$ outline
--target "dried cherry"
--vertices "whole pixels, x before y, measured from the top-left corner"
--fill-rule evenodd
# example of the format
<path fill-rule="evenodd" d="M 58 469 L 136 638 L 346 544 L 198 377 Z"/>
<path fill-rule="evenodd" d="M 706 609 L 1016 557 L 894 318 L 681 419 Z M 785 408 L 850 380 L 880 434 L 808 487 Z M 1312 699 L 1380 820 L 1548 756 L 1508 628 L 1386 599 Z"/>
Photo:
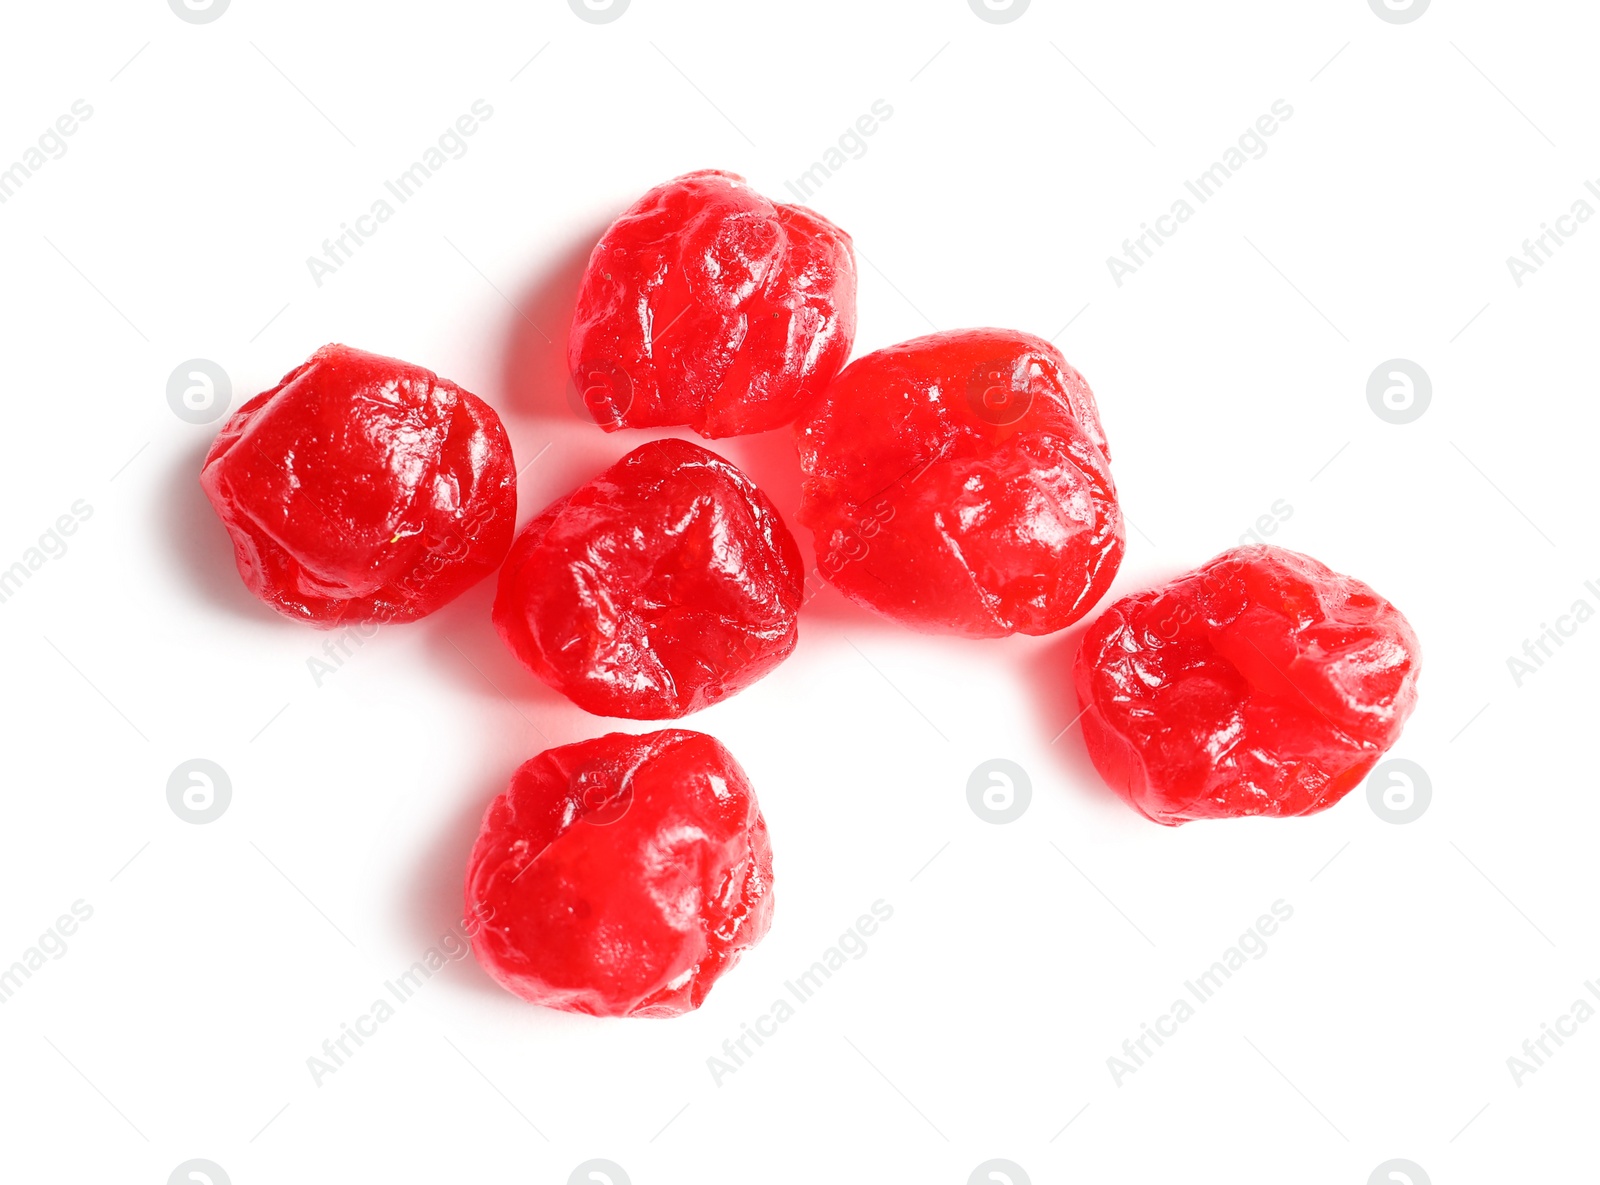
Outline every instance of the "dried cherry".
<path fill-rule="evenodd" d="M 981 637 L 1054 632 L 1085 615 L 1110 586 L 1125 550 L 1124 528 L 1097 408 L 1090 387 L 1050 343 L 1027 334 L 995 328 L 933 334 L 868 354 L 852 362 L 795 424 L 804 479 L 799 521 L 813 530 L 820 572 L 849 598 L 916 629 Z"/>
<path fill-rule="evenodd" d="M 849 355 L 855 328 L 855 268 L 849 235 L 805 207 L 771 203 L 731 172 L 701 171 L 682 176 L 649 191 L 613 223 L 594 248 L 580 287 L 569 338 L 568 361 L 576 389 L 590 413 L 608 432 L 623 427 L 687 425 L 710 438 L 769 430 L 791 421 L 802 403 L 832 379 Z"/>
<path fill-rule="evenodd" d="M 1310 557 L 1269 545 L 1235 548 L 1165 586 L 1118 600 L 1092 623 L 1081 644 L 1074 667 L 1084 737 L 1094 765 L 1109 785 L 1145 816 L 1170 826 L 1196 819 L 1251 815 L 1298 816 L 1329 808 L 1359 783 L 1396 739 L 1415 705 L 1421 653 L 1412 627 L 1395 607 L 1359 580 L 1335 573 Z"/>
<path fill-rule="evenodd" d="M 507 791 L 490 804 L 470 858 L 465 885 L 466 915 L 479 923 L 472 944 L 479 963 L 501 986 L 534 1004 L 600 1016 L 672 1016 L 698 1008 L 715 981 L 767 933 L 772 917 L 772 853 L 765 821 L 744 771 L 717 740 L 695 731 L 665 730 L 639 736 L 614 734 L 546 751 L 518 768 Z"/>
<path fill-rule="evenodd" d="M 594 714 L 641 719 L 679 718 L 737 692 L 765 674 L 794 649 L 804 579 L 798 546 L 769 499 L 734 465 L 696 444 L 667 438 L 643 445 L 536 517 L 517 538 L 500 576 L 492 617 L 507 646 L 540 678 Z"/>
<path fill-rule="evenodd" d="M 457 596 L 501 564 L 515 530 L 515 466 L 506 433 L 496 413 L 478 397 L 419 366 L 334 344 L 322 348 L 273 387 L 248 401 L 227 420 L 204 460 L 200 483 L 232 538 L 238 570 L 251 591 L 281 613 L 323 627 L 367 621 L 400 622 L 423 617 Z"/>

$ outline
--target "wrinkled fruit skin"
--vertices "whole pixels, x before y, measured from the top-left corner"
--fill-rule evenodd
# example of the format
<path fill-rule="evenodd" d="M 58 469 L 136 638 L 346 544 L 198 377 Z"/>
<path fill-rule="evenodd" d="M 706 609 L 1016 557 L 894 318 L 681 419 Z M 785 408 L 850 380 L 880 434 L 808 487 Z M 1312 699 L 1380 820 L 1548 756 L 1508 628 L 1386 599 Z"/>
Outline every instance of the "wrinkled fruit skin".
<path fill-rule="evenodd" d="M 1094 399 L 1087 383 L 1047 341 L 1012 330 L 980 329 L 933 334 L 866 355 L 849 365 L 795 425 L 804 479 L 799 520 L 814 533 L 819 569 L 845 596 L 917 630 L 982 637 L 1055 632 L 1085 615 L 1109 588 L 1125 550 L 1124 526 L 1109 467 L 1109 455 Z"/>
<path fill-rule="evenodd" d="M 1274 546 L 1248 546 L 1230 551 L 1163 587 L 1118 600 L 1089 627 L 1076 659 L 1075 679 L 1088 751 L 1100 775 L 1136 809 L 1158 823 L 1173 825 L 1196 819 L 1257 815 L 1296 816 L 1326 810 L 1357 785 L 1398 737 L 1415 704 L 1421 652 L 1414 631 L 1397 609 L 1362 582 L 1337 574 L 1309 557 Z"/>
<path fill-rule="evenodd" d="M 508 790 L 490 805 L 470 858 L 466 882 L 466 916 L 476 927 L 472 944 L 479 963 L 502 986 L 531 1003 L 599 1016 L 673 1016 L 698 1008 L 715 981 L 767 933 L 772 915 L 772 854 L 766 825 L 746 776 L 725 748 L 710 736 L 686 730 L 664 730 L 640 736 L 614 734 L 546 751 L 516 770 Z"/>
<path fill-rule="evenodd" d="M 421 367 L 331 344 L 230 416 L 205 458 L 200 482 L 231 537 L 240 574 L 251 591 L 282 614 L 326 628 L 354 623 L 411 621 L 431 613 L 494 570 L 505 556 L 516 526 L 515 466 L 504 428 L 495 412 L 477 397 Z"/>
<path fill-rule="evenodd" d="M 569 337 L 568 360 L 575 387 L 588 410 L 604 428 L 686 425 L 711 438 L 769 430 L 790 423 L 804 401 L 825 387 L 846 361 L 855 333 L 856 274 L 850 236 L 805 207 L 771 203 L 730 172 L 704 171 L 688 174 L 650 190 L 606 231 L 591 255 L 580 289 Z"/>
<path fill-rule="evenodd" d="M 636 719 L 675 719 L 727 697 L 760 678 L 794 650 L 804 578 L 799 548 L 769 499 L 735 466 L 696 444 L 667 438 L 642 446 L 538 516 L 519 535 L 501 574 L 492 617 L 505 643 L 535 674 L 590 713 Z"/>

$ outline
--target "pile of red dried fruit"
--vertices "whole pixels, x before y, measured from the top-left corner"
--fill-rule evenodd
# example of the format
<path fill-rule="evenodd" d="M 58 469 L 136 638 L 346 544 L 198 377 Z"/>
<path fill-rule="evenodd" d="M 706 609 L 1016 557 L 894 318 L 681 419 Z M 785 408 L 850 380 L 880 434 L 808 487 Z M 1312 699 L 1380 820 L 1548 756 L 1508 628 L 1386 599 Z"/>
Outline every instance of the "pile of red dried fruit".
<path fill-rule="evenodd" d="M 850 364 L 795 425 L 804 482 L 799 520 L 813 531 L 819 571 L 847 597 L 916 629 L 981 637 L 1054 632 L 1081 618 L 1107 590 L 1123 557 L 1124 531 L 1098 411 L 1087 383 L 1047 341 L 1014 331 L 983 329 L 935 334 L 871 353 Z"/>
<path fill-rule="evenodd" d="M 767 829 L 749 782 L 729 752 L 710 736 L 686 730 L 666 730 L 639 736 L 615 734 L 546 751 L 516 770 L 508 790 L 491 803 L 470 858 L 466 882 L 467 916 L 481 923 L 472 941 L 478 960 L 498 983 L 530 1002 L 596 1015 L 671 1016 L 699 1007 L 715 980 L 766 933 L 772 916 L 772 855 Z"/>
<path fill-rule="evenodd" d="M 849 236 L 807 209 L 768 202 L 734 175 L 706 170 L 657 186 L 621 216 L 593 248 L 567 343 L 572 380 L 603 429 L 684 424 L 711 438 L 793 425 L 803 477 L 800 520 L 814 532 L 819 572 L 848 598 L 917 630 L 984 637 L 1055 632 L 1084 617 L 1111 587 L 1126 545 L 1105 435 L 1089 385 L 1047 341 L 1011 330 L 981 329 L 936 334 L 877 351 L 844 368 L 855 330 L 855 268 Z M 320 626 L 421 618 L 501 567 L 492 618 L 507 646 L 537 676 L 591 713 L 639 719 L 677 719 L 750 686 L 794 650 L 804 586 L 801 553 L 770 500 L 730 463 L 699 446 L 667 438 L 640 447 L 536 516 L 512 545 L 516 475 L 504 429 L 487 404 L 420 367 L 331 345 L 230 418 L 207 456 L 201 482 L 230 533 L 245 584 L 278 611 Z M 1123 598 L 1089 627 L 1074 666 L 1085 737 L 1095 768 L 1132 806 L 1155 821 L 1319 812 L 1350 791 L 1396 739 L 1415 702 L 1420 650 L 1405 617 L 1365 585 L 1283 549 L 1247 546 L 1159 589 Z M 670 729 L 641 736 L 616 734 L 548 750 L 523 765 L 487 812 L 467 870 L 466 899 L 478 962 L 509 991 L 541 1005 L 604 1016 L 669 1016 L 690 1010 L 771 924 L 773 860 L 765 822 L 744 771 L 714 738 Z"/>
<path fill-rule="evenodd" d="M 800 551 L 769 499 L 733 465 L 698 445 L 669 438 L 643 445 L 536 517 L 518 537 L 501 572 L 493 619 L 506 644 L 538 676 L 592 714 L 640 719 L 673 719 L 708 706 L 753 683 L 794 649 L 804 578 Z"/>
<path fill-rule="evenodd" d="M 730 172 L 704 171 L 687 174 L 651 190 L 614 222 L 597 243 L 582 281 L 568 343 L 569 362 L 578 391 L 597 422 L 604 428 L 686 425 L 711 438 L 769 430 L 790 423 L 804 401 L 822 390 L 845 362 L 854 338 L 856 276 L 849 236 L 807 208 L 771 203 Z"/>
<path fill-rule="evenodd" d="M 408 622 L 433 612 L 500 566 L 512 541 L 516 506 L 515 469 L 506 433 L 493 409 L 470 393 L 423 368 L 331 344 L 230 416 L 205 459 L 200 482 L 232 538 L 238 570 L 251 591 L 281 613 L 323 626 L 372 621 Z"/>
<path fill-rule="evenodd" d="M 1092 760 L 1103 778 L 1137 810 L 1159 823 L 1176 824 L 1195 819 L 1255 815 L 1301 816 L 1328 808 L 1355 787 L 1397 738 L 1415 703 L 1420 654 L 1415 634 L 1396 608 L 1360 581 L 1335 573 L 1311 558 L 1272 546 L 1247 546 L 1230 551 L 1163 587 L 1123 598 L 1095 620 L 1082 642 L 1074 668 L 1084 734 Z"/>

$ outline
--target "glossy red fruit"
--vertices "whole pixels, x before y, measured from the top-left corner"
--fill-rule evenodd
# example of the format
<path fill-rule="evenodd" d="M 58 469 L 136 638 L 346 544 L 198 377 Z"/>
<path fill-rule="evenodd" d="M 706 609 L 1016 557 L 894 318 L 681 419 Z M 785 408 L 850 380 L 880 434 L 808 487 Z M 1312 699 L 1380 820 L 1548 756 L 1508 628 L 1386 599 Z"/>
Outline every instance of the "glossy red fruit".
<path fill-rule="evenodd" d="M 206 456 L 200 482 L 232 538 L 238 570 L 251 591 L 282 614 L 323 627 L 362 622 L 402 622 L 422 617 L 451 600 L 500 565 L 512 541 L 516 511 L 515 467 L 505 431 L 495 412 L 479 398 L 419 366 L 329 344 L 267 391 L 246 402 L 226 423 Z"/>
<path fill-rule="evenodd" d="M 790 423 L 802 403 L 831 381 L 849 354 L 855 330 L 855 268 L 849 235 L 805 207 L 771 203 L 731 172 L 692 172 L 650 190 L 606 231 L 591 255 L 580 289 L 569 337 L 568 361 L 574 384 L 588 410 L 603 428 L 687 425 L 708 438 L 758 432 Z"/>
<path fill-rule="evenodd" d="M 502 987 L 535 1004 L 601 1016 L 672 1016 L 698 1008 L 714 982 L 766 934 L 772 916 L 772 857 L 767 828 L 747 777 L 725 748 L 710 736 L 686 730 L 666 730 L 639 736 L 614 734 L 549 750 L 518 768 L 507 791 L 491 803 L 470 858 L 466 881 L 466 915 L 478 926 L 472 942 L 479 963 Z"/>
<path fill-rule="evenodd" d="M 735 693 L 764 675 L 795 648 L 804 577 L 799 549 L 769 499 L 735 466 L 696 444 L 665 438 L 642 446 L 538 516 L 521 532 L 501 573 L 493 614 L 497 629 L 512 651 L 545 682 L 594 714 L 640 719 L 679 718 Z"/>
<path fill-rule="evenodd" d="M 1416 636 L 1401 612 L 1362 582 L 1336 573 L 1309 557 L 1276 547 L 1247 545 L 1229 552 L 1162 587 L 1119 600 L 1096 620 L 1085 635 L 1074 666 L 1087 750 L 1101 776 L 1137 810 L 1161 824 L 1248 815 L 1297 816 L 1327 809 L 1360 783 L 1397 737 L 1415 705 L 1420 652 Z"/>
<path fill-rule="evenodd" d="M 814 533 L 819 571 L 849 598 L 918 630 L 982 637 L 1055 632 L 1083 616 L 1108 589 L 1124 552 L 1124 526 L 1109 468 L 1109 455 L 1091 388 L 1047 341 L 1011 330 L 979 329 L 938 333 L 877 351 L 854 361 L 795 424 L 804 479 L 799 520 Z"/>

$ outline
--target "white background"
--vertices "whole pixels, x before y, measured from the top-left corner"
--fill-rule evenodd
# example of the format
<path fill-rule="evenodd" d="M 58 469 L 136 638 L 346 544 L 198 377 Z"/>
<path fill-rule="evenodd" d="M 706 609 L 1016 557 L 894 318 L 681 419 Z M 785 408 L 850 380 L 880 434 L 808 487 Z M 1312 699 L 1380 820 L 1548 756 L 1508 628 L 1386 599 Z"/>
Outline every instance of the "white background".
<path fill-rule="evenodd" d="M 0 1009 L 7 1179 L 160 1183 L 189 1158 L 214 1160 L 235 1183 L 474 1180 L 564 1182 L 580 1161 L 609 1158 L 635 1182 L 965 1181 L 980 1161 L 1005 1157 L 1036 1181 L 1363 1183 L 1380 1162 L 1403 1156 L 1439 1183 L 1574 1180 L 1592 1155 L 1600 1022 L 1586 1025 L 1519 1087 L 1505 1062 L 1600 977 L 1592 854 L 1600 821 L 1592 747 L 1600 624 L 1587 623 L 1519 688 L 1506 661 L 1596 583 L 1594 329 L 1599 219 L 1517 287 L 1504 260 L 1599 181 L 1592 5 L 1439 0 L 1414 24 L 1387 24 L 1364 1 L 1034 5 L 1014 24 L 986 24 L 961 0 L 794 4 L 637 0 L 615 24 L 586 24 L 561 0 L 422 4 L 239 0 L 214 24 L 185 24 L 162 1 L 7 5 L 0 72 L 0 169 L 82 98 L 94 115 L 0 210 L 0 323 L 6 378 L 0 567 L 10 566 L 80 498 L 93 515 L 0 609 L 6 762 L 0 860 L 0 968 L 21 957 L 75 900 L 94 914 Z M 521 670 L 491 631 L 488 582 L 424 623 L 384 630 L 317 687 L 306 667 L 327 637 L 275 616 L 245 593 L 195 475 L 216 425 L 185 424 L 166 405 L 167 376 L 187 358 L 213 359 L 231 375 L 235 406 L 333 339 L 427 365 L 489 399 L 505 418 L 520 464 L 522 520 L 636 445 L 640 435 L 604 435 L 568 409 L 560 360 L 576 270 L 603 226 L 650 185 L 697 167 L 733 169 L 776 198 L 880 98 L 894 113 L 809 203 L 853 234 L 861 261 L 859 353 L 938 328 L 998 324 L 1052 336 L 1096 389 L 1132 531 L 1114 596 L 1149 586 L 1228 548 L 1281 498 L 1293 511 L 1273 538 L 1373 584 L 1411 618 L 1425 647 L 1420 705 L 1395 751 L 1431 775 L 1431 808 L 1404 827 L 1379 819 L 1361 790 L 1317 818 L 1154 826 L 1112 796 L 1086 763 L 1068 669 L 1080 633 L 973 643 L 910 635 L 824 591 L 806 610 L 798 652 L 757 688 L 685 722 L 723 739 L 752 775 L 775 840 L 778 904 L 773 931 L 692 1015 L 669 1021 L 598 1020 L 536 1009 L 497 989 L 470 959 L 450 966 L 319 1087 L 305 1063 L 450 928 L 479 815 L 518 764 L 543 748 L 630 726 L 585 716 Z M 1105 1062 L 1279 898 L 1293 920 L 1137 1073 L 1116 1084 Z M 305 263 L 480 98 L 495 109 L 469 146 L 320 288 Z M 1281 98 L 1294 117 L 1143 269 L 1117 286 L 1105 262 Z M 879 898 L 895 911 L 867 948 L 720 1087 L 705 1064 Z M 167 775 L 193 756 L 220 762 L 234 787 L 226 815 L 197 827 L 168 809 Z M 996 827 L 967 807 L 967 775 L 995 756 L 1022 764 L 1034 796 L 1021 820 Z M 1395 356 L 1416 360 L 1435 388 L 1424 416 L 1397 427 L 1367 406 L 1368 374 Z M 719 444 L 793 516 L 799 476 L 782 432 Z"/>

